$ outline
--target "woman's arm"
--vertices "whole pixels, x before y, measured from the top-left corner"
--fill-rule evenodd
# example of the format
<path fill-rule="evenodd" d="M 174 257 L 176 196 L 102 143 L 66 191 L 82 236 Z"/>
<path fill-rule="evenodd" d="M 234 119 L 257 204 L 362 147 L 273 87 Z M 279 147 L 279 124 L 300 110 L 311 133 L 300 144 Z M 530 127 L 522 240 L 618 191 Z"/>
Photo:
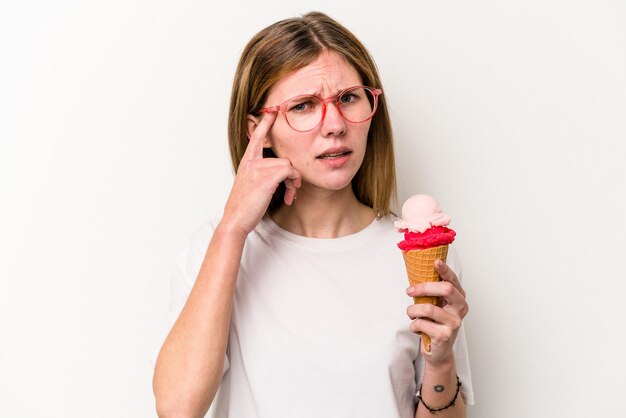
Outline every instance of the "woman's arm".
<path fill-rule="evenodd" d="M 233 295 L 245 239 L 245 235 L 235 233 L 230 226 L 222 223 L 215 230 L 194 286 L 181 313 L 163 344 L 156 363 L 153 382 L 157 412 L 160 417 L 203 417 L 212 402 L 221 380 L 228 337 Z"/>
<path fill-rule="evenodd" d="M 438 418 L 466 418 L 466 407 L 457 384 L 453 346 L 463 320 L 469 309 L 465 297 L 465 293 L 455 273 L 444 263 L 439 260 L 434 265 L 442 280 L 438 282 L 430 282 L 411 286 L 406 292 L 411 296 L 439 296 L 442 301 L 441 306 L 426 304 L 415 304 L 408 307 L 407 313 L 412 320 L 410 327 L 411 331 L 418 333 L 424 332 L 431 337 L 431 349 L 428 353 L 422 345 L 421 352 L 424 358 L 424 374 L 420 392 L 421 398 L 416 411 L 416 418 L 433 417 L 435 413 Z M 426 405 L 431 409 L 446 408 L 435 412 L 429 411 Z"/>
<path fill-rule="evenodd" d="M 199 273 L 185 305 L 162 347 L 157 360 L 153 381 L 158 416 L 162 418 L 188 418 L 203 417 L 213 401 L 221 380 L 228 337 L 233 297 L 245 241 L 248 235 L 261 220 L 278 185 L 282 182 L 286 182 L 285 204 L 291 204 L 300 185 L 300 174 L 293 168 L 288 160 L 279 158 L 263 158 L 262 152 L 266 136 L 275 119 L 276 114 L 266 114 L 250 136 L 250 141 L 241 162 L 220 223 L 217 227 L 209 245 Z"/>

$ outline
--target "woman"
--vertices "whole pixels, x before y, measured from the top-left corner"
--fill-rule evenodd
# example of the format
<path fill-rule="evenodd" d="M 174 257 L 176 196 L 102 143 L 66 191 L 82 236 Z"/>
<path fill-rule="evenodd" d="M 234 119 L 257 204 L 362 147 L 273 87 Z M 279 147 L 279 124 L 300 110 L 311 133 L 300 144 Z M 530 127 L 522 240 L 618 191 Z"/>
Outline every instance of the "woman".
<path fill-rule="evenodd" d="M 459 331 L 468 306 L 457 278 L 454 251 L 447 264 L 436 265 L 444 281 L 406 291 L 406 278 L 400 250 L 394 244 L 401 239 L 394 229 L 389 205 L 396 191 L 391 129 L 381 84 L 371 57 L 355 36 L 323 13 L 310 13 L 300 18 L 288 19 L 267 27 L 252 39 L 243 52 L 234 81 L 229 120 L 229 141 L 236 177 L 220 222 L 204 224 L 175 261 L 172 312 L 177 319 L 159 353 L 153 381 L 159 417 L 202 417 L 210 407 L 215 417 L 397 417 L 430 416 L 436 408 L 440 417 L 465 416 L 464 398 L 472 400 L 464 337 Z M 411 305 L 405 311 L 409 296 L 438 295 L 446 300 L 446 306 Z M 419 348 L 422 330 L 432 337 L 431 352 Z M 419 384 L 422 388 L 418 402 L 416 394 Z"/>

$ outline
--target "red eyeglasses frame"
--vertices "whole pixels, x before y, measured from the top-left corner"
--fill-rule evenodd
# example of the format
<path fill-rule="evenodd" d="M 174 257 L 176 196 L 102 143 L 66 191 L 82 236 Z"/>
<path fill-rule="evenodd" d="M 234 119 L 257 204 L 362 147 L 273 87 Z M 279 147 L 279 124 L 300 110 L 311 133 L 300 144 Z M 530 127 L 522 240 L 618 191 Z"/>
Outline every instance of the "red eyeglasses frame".
<path fill-rule="evenodd" d="M 327 106 L 327 103 L 335 101 L 336 107 L 339 113 L 344 120 L 350 123 L 362 123 L 372 119 L 377 110 L 378 104 L 378 96 L 383 93 L 381 89 L 379 89 L 367 86 L 353 86 L 343 90 L 339 94 L 325 98 L 314 95 L 308 94 L 299 95 L 289 99 L 277 105 L 266 107 L 259 110 L 259 113 L 271 113 L 281 111 L 288 125 L 297 132 L 308 132 L 315 129 L 322 124 L 325 118 Z M 286 116 L 287 104 L 292 101 L 306 97 L 313 97 L 318 99 L 322 104 L 322 116 L 319 123 L 311 129 L 303 130 L 299 130 L 293 127 Z M 374 102 L 372 112 L 368 118 L 361 121 L 355 122 L 348 120 L 342 112 L 339 99 L 345 92 L 357 88 L 362 88 L 370 91 L 374 97 Z"/>

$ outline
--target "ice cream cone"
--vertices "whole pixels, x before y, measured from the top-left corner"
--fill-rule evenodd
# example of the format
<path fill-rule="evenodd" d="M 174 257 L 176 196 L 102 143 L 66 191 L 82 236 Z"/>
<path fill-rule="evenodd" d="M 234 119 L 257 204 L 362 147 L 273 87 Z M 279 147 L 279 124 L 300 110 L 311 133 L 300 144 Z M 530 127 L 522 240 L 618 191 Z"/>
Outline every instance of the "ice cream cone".
<path fill-rule="evenodd" d="M 439 275 L 435 269 L 434 265 L 435 259 L 440 259 L 445 262 L 447 257 L 448 245 L 441 245 L 436 247 L 420 250 L 415 250 L 403 251 L 403 255 L 410 285 L 427 282 L 436 282 L 440 280 Z M 428 303 L 437 305 L 440 298 L 427 296 L 425 297 L 414 297 L 414 303 Z M 426 351 L 430 352 L 430 337 L 422 332 L 422 338 Z"/>

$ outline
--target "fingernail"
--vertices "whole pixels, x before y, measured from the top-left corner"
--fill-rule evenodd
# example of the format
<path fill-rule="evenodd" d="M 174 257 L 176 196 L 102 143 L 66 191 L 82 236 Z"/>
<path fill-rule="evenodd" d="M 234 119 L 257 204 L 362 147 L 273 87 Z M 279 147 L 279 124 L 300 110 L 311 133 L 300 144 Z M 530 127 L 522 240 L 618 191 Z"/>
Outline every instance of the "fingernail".
<path fill-rule="evenodd" d="M 414 290 L 414 287 L 410 287 L 406 290 L 407 294 L 411 294 Z"/>

